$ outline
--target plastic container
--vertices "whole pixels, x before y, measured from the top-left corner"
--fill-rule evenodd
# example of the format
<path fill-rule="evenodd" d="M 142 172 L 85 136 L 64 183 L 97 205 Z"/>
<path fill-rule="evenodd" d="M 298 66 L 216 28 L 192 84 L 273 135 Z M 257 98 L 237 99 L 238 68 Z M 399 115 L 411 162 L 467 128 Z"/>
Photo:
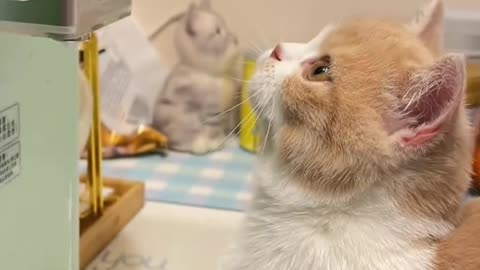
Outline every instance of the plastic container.
<path fill-rule="evenodd" d="M 469 64 L 467 70 L 468 77 L 467 92 L 467 104 L 469 105 L 470 119 L 473 127 L 476 133 L 476 144 L 474 153 L 473 176 L 473 184 L 475 189 L 480 190 L 480 60 Z"/>
<path fill-rule="evenodd" d="M 244 149 L 250 152 L 256 152 L 261 144 L 261 137 L 258 131 L 257 124 L 257 119 L 254 114 L 253 109 L 251 104 L 248 100 L 249 92 L 249 82 L 253 76 L 255 72 L 256 68 L 256 61 L 251 59 L 253 57 L 247 57 L 245 62 L 244 69 L 244 80 L 241 92 L 241 100 L 242 104 L 240 110 L 240 118 L 241 123 L 240 130 L 240 146 Z"/>

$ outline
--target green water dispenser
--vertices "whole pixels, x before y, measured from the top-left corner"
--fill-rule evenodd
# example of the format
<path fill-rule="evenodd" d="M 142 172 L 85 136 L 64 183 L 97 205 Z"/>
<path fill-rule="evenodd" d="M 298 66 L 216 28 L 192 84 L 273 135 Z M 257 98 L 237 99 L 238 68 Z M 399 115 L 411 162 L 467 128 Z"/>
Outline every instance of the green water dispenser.
<path fill-rule="evenodd" d="M 0 0 L 0 216 L 0 269 L 25 270 L 71 270 L 79 268 L 79 193 L 78 148 L 79 116 L 78 47 L 70 41 L 81 41 L 91 32 L 130 14 L 131 0 Z"/>
<path fill-rule="evenodd" d="M 131 0 L 0 0 L 0 30 L 27 34 L 37 36 L 48 36 L 60 40 L 76 40 L 91 32 L 127 16 L 131 13 Z"/>

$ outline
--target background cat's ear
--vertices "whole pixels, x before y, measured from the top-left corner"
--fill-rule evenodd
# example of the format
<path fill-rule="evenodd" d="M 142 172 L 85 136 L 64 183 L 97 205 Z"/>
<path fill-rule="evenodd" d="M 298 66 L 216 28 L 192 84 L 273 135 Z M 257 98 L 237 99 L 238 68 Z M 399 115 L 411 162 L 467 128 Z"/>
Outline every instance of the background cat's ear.
<path fill-rule="evenodd" d="M 211 1 L 209 0 L 200 0 L 199 7 L 203 8 L 204 9 L 210 9 L 211 7 Z"/>
<path fill-rule="evenodd" d="M 191 3 L 185 15 L 185 30 L 188 35 L 192 37 L 195 36 L 195 31 L 193 26 L 194 20 L 194 13 L 197 6 L 195 3 Z"/>
<path fill-rule="evenodd" d="M 428 145 L 442 133 L 444 129 L 456 114 L 460 105 L 462 106 L 465 94 L 466 80 L 466 75 L 465 56 L 456 54 L 449 54 L 440 59 L 430 67 L 424 70 L 418 71 L 412 75 L 407 84 L 406 94 L 402 100 L 402 119 L 405 124 L 402 128 L 394 133 L 395 138 L 404 146 L 409 146 L 420 147 Z"/>
<path fill-rule="evenodd" d="M 410 27 L 419 37 L 431 51 L 435 54 L 441 54 L 443 50 L 444 34 L 444 16 L 445 10 L 444 4 L 442 0 L 430 0 L 431 2 L 426 5 L 419 13 L 415 19 L 411 22 Z"/>

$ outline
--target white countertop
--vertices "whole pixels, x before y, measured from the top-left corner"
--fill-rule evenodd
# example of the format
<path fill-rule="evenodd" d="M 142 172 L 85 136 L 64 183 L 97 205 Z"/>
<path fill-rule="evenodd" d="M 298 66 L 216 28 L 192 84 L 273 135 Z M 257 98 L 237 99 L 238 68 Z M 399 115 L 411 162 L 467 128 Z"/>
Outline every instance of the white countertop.
<path fill-rule="evenodd" d="M 217 210 L 147 202 L 145 207 L 138 215 L 96 260 L 86 270 L 214 270 L 219 258 L 223 253 L 241 220 L 243 216 L 242 213 Z"/>

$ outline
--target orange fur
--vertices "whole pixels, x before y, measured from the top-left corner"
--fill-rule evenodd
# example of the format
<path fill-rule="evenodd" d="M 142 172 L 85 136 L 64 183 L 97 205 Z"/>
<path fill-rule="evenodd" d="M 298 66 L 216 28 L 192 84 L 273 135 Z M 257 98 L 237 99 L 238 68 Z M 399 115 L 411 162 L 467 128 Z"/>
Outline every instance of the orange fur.
<path fill-rule="evenodd" d="M 437 266 L 436 270 L 476 270 L 480 269 L 480 243 L 478 240 L 480 233 L 480 200 L 477 200 L 470 203 L 465 209 L 462 218 L 461 223 L 458 227 L 445 241 L 440 244 L 437 259 Z"/>

